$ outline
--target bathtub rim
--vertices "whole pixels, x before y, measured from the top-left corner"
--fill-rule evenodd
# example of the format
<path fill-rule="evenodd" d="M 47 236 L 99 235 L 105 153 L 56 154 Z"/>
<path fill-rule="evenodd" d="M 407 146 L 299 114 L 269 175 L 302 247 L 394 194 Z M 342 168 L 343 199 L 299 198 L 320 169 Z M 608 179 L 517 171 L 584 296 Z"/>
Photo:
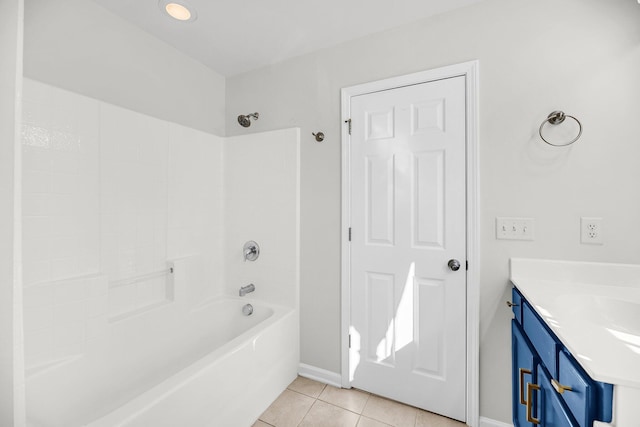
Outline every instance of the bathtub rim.
<path fill-rule="evenodd" d="M 165 398 L 186 385 L 194 379 L 213 367 L 217 362 L 233 356 L 237 352 L 252 338 L 256 338 L 265 330 L 274 324 L 288 317 L 297 315 L 297 309 L 264 302 L 260 300 L 234 296 L 223 295 L 208 300 L 193 308 L 192 311 L 200 311 L 223 301 L 244 302 L 273 309 L 273 313 L 263 321 L 245 331 L 220 347 L 202 357 L 190 365 L 173 373 L 159 383 L 133 398 L 124 404 L 101 416 L 86 423 L 83 427 L 113 427 L 124 426 L 157 404 Z"/>

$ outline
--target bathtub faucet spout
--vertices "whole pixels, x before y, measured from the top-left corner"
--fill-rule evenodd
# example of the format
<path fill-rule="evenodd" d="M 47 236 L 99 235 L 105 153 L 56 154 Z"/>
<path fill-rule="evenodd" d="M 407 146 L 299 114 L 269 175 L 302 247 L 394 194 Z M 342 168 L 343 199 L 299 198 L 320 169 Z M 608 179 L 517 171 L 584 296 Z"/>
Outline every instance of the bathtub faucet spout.
<path fill-rule="evenodd" d="M 253 284 L 248 284 L 250 285 L 242 286 L 239 291 L 239 296 L 242 297 L 246 295 L 248 293 L 254 292 L 255 290 L 255 285 Z"/>

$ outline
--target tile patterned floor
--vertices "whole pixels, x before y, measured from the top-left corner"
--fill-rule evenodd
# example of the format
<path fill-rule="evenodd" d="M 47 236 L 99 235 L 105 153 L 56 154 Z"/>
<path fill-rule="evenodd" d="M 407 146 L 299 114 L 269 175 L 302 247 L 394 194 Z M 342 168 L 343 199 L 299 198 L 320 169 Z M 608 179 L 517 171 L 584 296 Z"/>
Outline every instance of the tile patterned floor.
<path fill-rule="evenodd" d="M 463 423 L 355 389 L 348 390 L 338 388 L 298 376 L 260 417 L 253 427 L 413 427 L 466 427 Z"/>

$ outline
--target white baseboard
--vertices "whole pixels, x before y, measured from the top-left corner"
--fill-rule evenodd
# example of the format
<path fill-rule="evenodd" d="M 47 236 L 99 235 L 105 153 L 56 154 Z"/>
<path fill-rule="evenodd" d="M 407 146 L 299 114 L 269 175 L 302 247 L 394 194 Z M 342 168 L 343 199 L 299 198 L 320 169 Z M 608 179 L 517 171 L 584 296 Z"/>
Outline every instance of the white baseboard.
<path fill-rule="evenodd" d="M 513 427 L 513 425 L 509 423 L 506 423 L 491 419 L 483 417 L 480 417 L 479 426 L 480 427 Z"/>
<path fill-rule="evenodd" d="M 340 374 L 302 363 L 300 363 L 298 372 L 300 376 L 331 385 L 340 388 L 341 386 L 341 376 Z"/>

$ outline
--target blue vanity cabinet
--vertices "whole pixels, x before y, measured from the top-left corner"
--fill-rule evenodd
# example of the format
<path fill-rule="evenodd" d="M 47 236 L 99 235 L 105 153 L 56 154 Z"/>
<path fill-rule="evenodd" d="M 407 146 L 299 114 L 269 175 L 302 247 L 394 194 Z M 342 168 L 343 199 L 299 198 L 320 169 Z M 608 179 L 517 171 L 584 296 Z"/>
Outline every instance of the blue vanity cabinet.
<path fill-rule="evenodd" d="M 532 307 L 517 289 L 513 288 L 512 308 L 514 315 L 512 322 L 512 400 L 514 427 L 530 427 L 536 425 L 547 427 L 592 427 L 594 420 L 610 422 L 612 417 L 612 385 L 593 381 L 550 329 L 545 324 Z"/>
<path fill-rule="evenodd" d="M 549 427 L 580 427 L 569 414 L 555 392 L 550 387 L 550 377 L 541 363 L 539 357 L 517 321 L 512 320 L 512 353 L 513 363 L 512 388 L 513 392 L 512 397 L 513 419 L 515 427 L 528 427 L 540 424 Z"/>

